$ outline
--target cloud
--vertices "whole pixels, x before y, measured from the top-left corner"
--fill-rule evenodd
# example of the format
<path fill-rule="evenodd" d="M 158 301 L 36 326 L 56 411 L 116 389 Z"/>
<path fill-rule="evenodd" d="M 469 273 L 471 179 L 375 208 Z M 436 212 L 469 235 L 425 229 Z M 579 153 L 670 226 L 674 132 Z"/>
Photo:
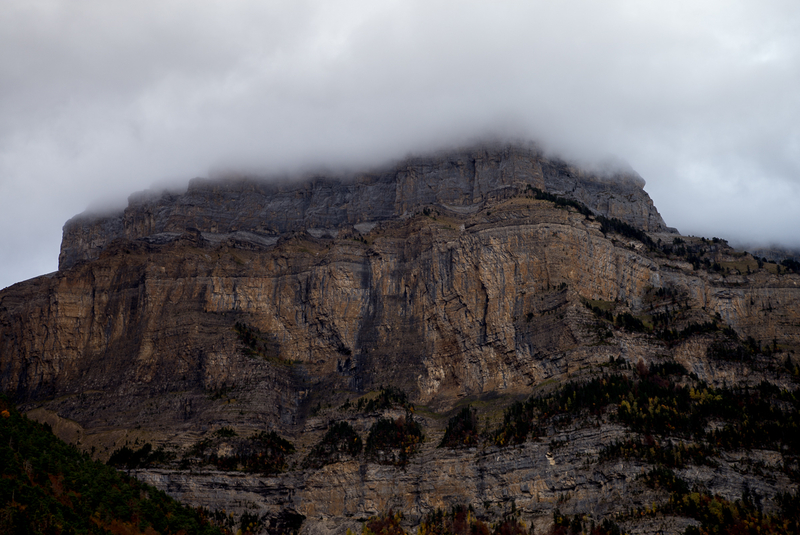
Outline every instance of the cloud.
<path fill-rule="evenodd" d="M 800 130 L 800 15 L 791 1 L 739 2 L 529 1 L 471 2 L 396 0 L 186 2 L 164 1 L 34 0 L 5 5 L 0 34 L 0 287 L 55 269 L 62 223 L 91 204 L 123 202 L 127 195 L 157 182 L 183 183 L 217 168 L 246 168 L 281 173 L 311 166 L 365 166 L 448 145 L 460 145 L 488 133 L 535 139 L 568 156 L 589 161 L 614 156 L 628 161 L 647 181 L 647 189 L 668 223 L 684 232 L 799 246 Z"/>

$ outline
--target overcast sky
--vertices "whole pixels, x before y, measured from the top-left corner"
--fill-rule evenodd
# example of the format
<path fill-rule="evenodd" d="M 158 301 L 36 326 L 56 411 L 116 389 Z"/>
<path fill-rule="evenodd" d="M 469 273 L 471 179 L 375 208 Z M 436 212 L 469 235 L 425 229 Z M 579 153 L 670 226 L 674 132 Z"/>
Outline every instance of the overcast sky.
<path fill-rule="evenodd" d="M 683 233 L 800 247 L 800 6 L 796 0 L 543 1 L 331 0 L 227 0 L 223 2 L 155 0 L 4 0 L 0 6 L 0 288 L 56 269 L 63 222 L 90 206 L 124 203 L 130 193 L 164 183 L 183 183 L 217 169 L 248 168 L 280 173 L 309 165 L 370 165 L 489 135 L 536 139 L 552 149 L 582 160 L 615 156 L 628 162 L 647 182 L 646 188 L 667 223 Z"/>

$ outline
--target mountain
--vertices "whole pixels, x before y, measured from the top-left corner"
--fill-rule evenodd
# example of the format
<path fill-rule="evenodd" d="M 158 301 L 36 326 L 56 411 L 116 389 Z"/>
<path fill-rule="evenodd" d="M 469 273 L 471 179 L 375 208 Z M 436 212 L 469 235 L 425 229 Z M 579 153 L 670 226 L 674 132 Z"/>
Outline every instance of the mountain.
<path fill-rule="evenodd" d="M 301 529 L 310 533 L 341 532 L 390 509 L 403 512 L 402 526 L 414 528 L 437 510 L 463 506 L 491 526 L 510 516 L 540 530 L 559 529 L 561 517 L 576 525 L 608 521 L 634 532 L 677 531 L 712 526 L 689 506 L 709 499 L 733 518 L 781 513 L 794 495 L 798 473 L 796 419 L 797 352 L 800 347 L 800 276 L 791 260 L 778 265 L 731 249 L 724 240 L 682 236 L 665 224 L 634 172 L 590 172 L 523 146 L 489 146 L 419 157 L 365 173 L 272 180 L 257 177 L 191 181 L 187 191 L 135 194 L 121 214 L 80 214 L 65 224 L 58 272 L 14 285 L 0 293 L 0 387 L 32 417 L 48 423 L 61 436 L 191 504 L 269 519 L 305 518 Z M 160 448 L 173 460 L 151 455 Z"/>

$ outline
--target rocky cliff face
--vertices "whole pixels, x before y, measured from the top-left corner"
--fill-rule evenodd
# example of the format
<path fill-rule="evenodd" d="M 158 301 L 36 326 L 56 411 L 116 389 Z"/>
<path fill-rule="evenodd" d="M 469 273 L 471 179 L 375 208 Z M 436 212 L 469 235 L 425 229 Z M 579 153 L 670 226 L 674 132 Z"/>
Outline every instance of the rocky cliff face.
<path fill-rule="evenodd" d="M 279 477 L 256 477 L 248 474 L 213 471 L 194 473 L 158 469 L 137 472 L 137 477 L 166 491 L 180 500 L 207 506 L 223 506 L 226 511 L 247 511 L 273 517 L 288 509 L 308 518 L 306 529 L 316 533 L 343 533 L 347 528 L 358 531 L 364 518 L 390 510 L 403 511 L 408 525 L 416 525 L 429 513 L 437 509 L 450 510 L 455 504 L 470 505 L 478 517 L 497 518 L 508 513 L 513 506 L 537 532 L 545 532 L 552 526 L 552 512 L 556 508 L 567 514 L 585 514 L 596 521 L 629 508 L 644 509 L 665 500 L 666 492 L 650 489 L 641 482 L 641 474 L 650 468 L 648 463 L 635 459 L 596 460 L 604 447 L 628 436 L 627 430 L 619 426 L 603 425 L 561 430 L 546 438 L 529 442 L 513 448 L 476 448 L 456 451 L 435 448 L 436 440 L 430 440 L 420 454 L 404 469 L 350 460 L 329 465 L 315 471 L 298 471 Z M 713 469 L 706 466 L 684 468 L 679 474 L 694 482 L 699 482 L 712 493 L 732 501 L 740 499 L 744 488 L 764 498 L 792 487 L 791 480 L 776 469 L 774 456 L 757 454 L 744 462 L 739 455 L 726 456 Z M 697 522 L 677 516 L 660 516 L 649 521 L 622 522 L 627 531 L 651 533 L 676 533 Z M 761 463 L 772 477 L 762 478 L 744 468 L 750 460 Z M 772 506 L 765 498 L 763 506 Z"/>
<path fill-rule="evenodd" d="M 307 231 L 317 236 L 335 235 L 343 228 L 359 225 L 364 229 L 378 222 L 408 216 L 425 208 L 435 207 L 463 213 L 473 213 L 494 201 L 520 194 L 528 185 L 581 201 L 598 214 L 621 219 L 647 231 L 664 231 L 666 226 L 643 188 L 645 182 L 633 173 L 590 174 L 561 162 L 547 159 L 534 149 L 507 147 L 467 151 L 406 161 L 391 168 L 344 178 L 318 176 L 304 180 L 271 180 L 238 179 L 224 182 L 194 179 L 184 194 L 146 192 L 131 197 L 129 206 L 123 213 L 108 216 L 80 215 L 66 223 L 59 262 L 61 269 L 69 268 L 79 261 L 93 259 L 116 238 L 168 240 L 189 229 L 229 236 L 261 245 L 270 244 L 279 236 L 288 232 Z"/>
<path fill-rule="evenodd" d="M 401 389 L 425 410 L 429 441 L 406 470 L 356 460 L 272 477 L 165 469 L 139 474 L 192 503 L 242 512 L 251 506 L 269 514 L 288 507 L 307 516 L 306 529 L 324 531 L 392 506 L 417 514 L 458 503 L 501 505 L 513 500 L 541 524 L 566 492 L 579 497 L 569 508 L 591 507 L 599 516 L 615 511 L 615 501 L 636 478 L 640 465 L 604 465 L 599 470 L 579 464 L 583 452 L 593 452 L 621 431 L 608 421 L 595 431 L 578 426 L 554 434 L 572 444 L 554 464 L 544 461 L 545 446 L 534 443 L 518 448 L 445 453 L 433 447 L 432 437 L 441 436 L 448 412 L 466 400 L 485 400 L 485 417 L 497 421 L 504 406 L 541 385 L 583 375 L 616 358 L 632 364 L 675 360 L 709 384 L 757 384 L 764 379 L 791 389 L 792 378 L 773 366 L 800 350 L 800 276 L 732 251 L 723 243 L 680 237 L 665 226 L 637 178 L 599 179 L 531 151 L 512 147 L 408 161 L 392 169 L 343 180 L 315 178 L 307 182 L 193 181 L 186 193 L 134 197 L 123 214 L 102 218 L 79 216 L 65 225 L 59 272 L 11 286 L 0 295 L 0 381 L 3 391 L 102 457 L 127 443 L 150 441 L 183 451 L 222 426 L 244 434 L 269 428 L 296 441 L 298 462 L 324 431 L 326 419 L 342 416 L 331 408 L 388 384 Z M 657 336 L 658 328 L 678 331 L 709 322 L 758 343 L 755 362 L 720 361 L 708 350 L 722 335 Z M 735 481 L 720 491 L 732 495 L 764 484 L 723 471 L 696 477 Z M 639 332 L 597 314 L 603 311 L 644 321 Z M 589 212 L 536 195 L 529 186 L 587 205 Z M 792 487 L 781 474 L 762 490 L 765 496 Z M 350 418 L 364 434 L 376 415 Z M 620 220 L 614 231 L 599 216 Z"/>

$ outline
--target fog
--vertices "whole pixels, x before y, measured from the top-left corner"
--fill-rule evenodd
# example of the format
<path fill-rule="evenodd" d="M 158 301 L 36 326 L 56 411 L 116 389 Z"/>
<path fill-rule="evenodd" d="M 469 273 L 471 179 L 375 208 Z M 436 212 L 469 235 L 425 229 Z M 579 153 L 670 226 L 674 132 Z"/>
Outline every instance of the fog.
<path fill-rule="evenodd" d="M 449 2 L 441 1 L 230 1 L 226 2 L 33 0 L 5 3 L 0 21 L 0 288 L 56 269 L 63 222 L 83 210 L 124 206 L 127 195 L 154 185 L 180 187 L 193 177 L 238 170 L 282 175 L 325 165 L 332 169 L 370 167 L 405 156 L 491 137 L 535 140 L 565 157 L 586 162 L 615 158 L 626 162 L 648 182 L 646 188 L 667 223 L 685 234 L 724 237 L 734 243 L 800 245 L 800 14 L 795 1 L 562 1 Z"/>

